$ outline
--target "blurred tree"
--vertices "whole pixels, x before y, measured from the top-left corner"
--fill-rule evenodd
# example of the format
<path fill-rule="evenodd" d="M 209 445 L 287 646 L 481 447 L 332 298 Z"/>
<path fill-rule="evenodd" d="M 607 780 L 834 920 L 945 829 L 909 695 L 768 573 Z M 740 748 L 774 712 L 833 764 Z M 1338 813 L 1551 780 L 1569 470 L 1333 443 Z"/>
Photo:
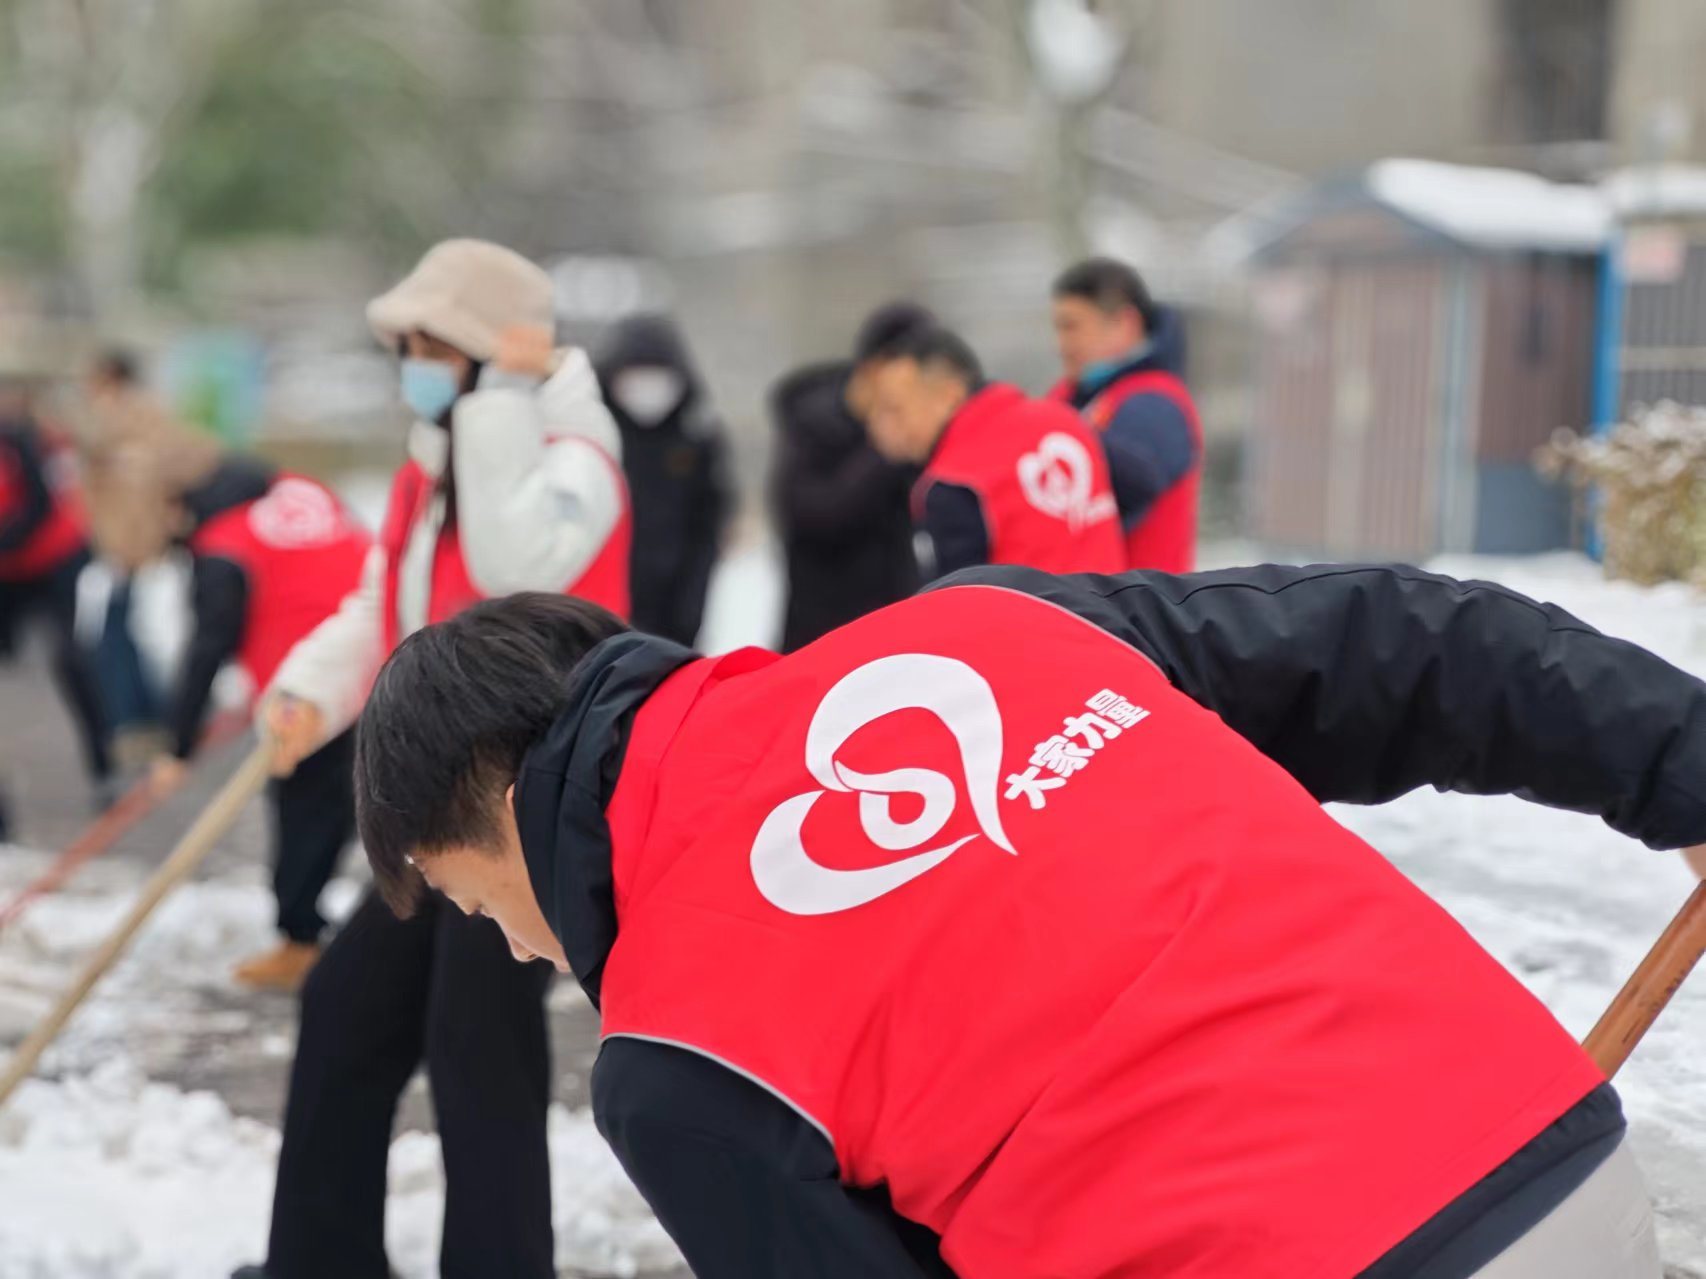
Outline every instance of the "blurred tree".
<path fill-rule="evenodd" d="M 141 208 L 147 283 L 172 288 L 187 250 L 260 236 L 345 234 L 406 254 L 428 239 L 454 199 L 459 171 L 467 171 L 456 131 L 446 128 L 444 102 L 435 96 L 430 75 L 406 54 L 331 5 L 297 2 L 259 18 L 225 48 L 194 110 L 187 112 L 146 187 Z"/>
<path fill-rule="evenodd" d="M 46 204 L 62 217 L 62 235 L 55 245 L 72 271 L 88 305 L 101 312 L 123 307 L 133 297 L 137 278 L 137 216 L 140 196 L 184 105 L 199 100 L 204 79 L 234 29 L 258 8 L 255 0 L 180 0 L 152 3 L 129 0 L 0 0 L 0 105 L 11 126 L 5 139 L 9 162 L 31 172 L 51 171 L 52 190 L 26 199 Z"/>
<path fill-rule="evenodd" d="M 53 167 L 44 160 L 18 148 L 9 147 L 0 142 L 0 257 L 10 257 L 29 262 L 53 262 L 61 259 L 64 252 L 64 207 Z"/>
<path fill-rule="evenodd" d="M 1004 0 L 1008 22 L 1025 60 L 1043 117 L 1033 148 L 1033 168 L 1049 197 L 1049 212 L 1058 251 L 1067 262 L 1088 256 L 1091 246 L 1086 214 L 1093 191 L 1089 139 L 1092 120 L 1118 87 L 1123 74 L 1136 62 L 1141 38 L 1152 30 L 1153 0 Z"/>
<path fill-rule="evenodd" d="M 1522 145 L 1605 139 L 1607 133 L 1614 39 L 1617 27 L 1615 0 L 1499 0 L 1495 12 L 1499 50 L 1503 63 L 1493 97 L 1494 131 L 1504 139 Z"/>
<path fill-rule="evenodd" d="M 477 209 L 492 126 L 501 123 L 527 21 L 527 0 L 441 0 L 430 6 L 393 4 L 352 7 L 324 0 L 265 5 L 256 0 L 0 0 L 0 249 L 65 268 L 92 314 L 103 319 L 124 311 L 144 286 L 171 287 L 191 247 L 256 235 L 349 234 L 404 255 Z"/>

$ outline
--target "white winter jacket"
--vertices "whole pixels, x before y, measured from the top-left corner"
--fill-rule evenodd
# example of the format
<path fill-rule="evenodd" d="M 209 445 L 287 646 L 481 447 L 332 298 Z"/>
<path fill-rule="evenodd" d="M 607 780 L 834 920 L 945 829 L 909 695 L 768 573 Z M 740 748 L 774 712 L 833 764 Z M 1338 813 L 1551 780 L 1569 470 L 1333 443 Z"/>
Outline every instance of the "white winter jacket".
<path fill-rule="evenodd" d="M 583 351 L 565 351 L 557 372 L 543 384 L 487 367 L 476 390 L 458 400 L 453 412 L 455 486 L 459 536 L 469 576 L 481 591 L 492 597 L 524 590 L 562 591 L 583 575 L 621 520 L 626 499 L 619 475 L 620 438 Z M 327 741 L 354 724 L 385 656 L 383 610 L 387 567 L 384 549 L 372 549 L 357 588 L 334 614 L 296 645 L 275 676 L 270 690 L 312 703 L 320 712 Z M 441 494 L 411 531 L 400 565 L 397 597 L 398 633 L 407 636 L 427 620 L 433 554 L 446 515 Z M 434 425 L 417 421 L 409 435 L 409 455 L 430 476 L 442 475 L 451 436 Z"/>

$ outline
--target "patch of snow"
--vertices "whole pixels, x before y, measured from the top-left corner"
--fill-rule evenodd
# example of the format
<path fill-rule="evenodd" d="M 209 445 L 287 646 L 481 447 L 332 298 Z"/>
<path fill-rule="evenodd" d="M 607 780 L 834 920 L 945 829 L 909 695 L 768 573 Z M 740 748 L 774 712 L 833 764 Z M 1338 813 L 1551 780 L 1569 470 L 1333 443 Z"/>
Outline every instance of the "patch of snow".
<path fill-rule="evenodd" d="M 138 934 L 127 953 L 94 990 L 44 1057 L 47 1072 L 91 1070 L 133 1045 L 146 1044 L 150 1055 L 179 1055 L 209 1037 L 242 1031 L 241 1013 L 206 1006 L 201 991 L 227 984 L 230 967 L 271 940 L 276 909 L 269 892 L 254 883 L 191 882 L 170 895 Z M 48 1012 L 88 953 L 115 928 L 134 900 L 136 886 L 109 893 L 60 892 L 38 900 L 0 934 L 0 1035 L 20 1035 Z"/>
<path fill-rule="evenodd" d="M 1613 210 L 1622 217 L 1633 219 L 1706 215 L 1706 166 L 1669 164 L 1625 168 L 1610 175 L 1601 183 L 1601 189 Z"/>
<path fill-rule="evenodd" d="M 170 1279 L 224 1275 L 264 1251 L 279 1136 L 269 1126 L 232 1115 L 219 1097 L 148 1082 L 132 1063 L 117 1056 L 89 1073 L 59 1082 L 26 1081 L 0 1119 L 0 1279 Z M 598 1134 L 589 1114 L 557 1106 L 549 1117 L 558 1266 L 588 1273 L 631 1276 L 672 1267 L 680 1258 Z M 430 1134 L 407 1133 L 391 1149 L 386 1226 L 387 1250 L 402 1279 L 427 1279 L 435 1274 L 444 1199 L 439 1142 Z"/>
<path fill-rule="evenodd" d="M 47 1071 L 89 1071 L 115 1054 L 147 1046 L 149 1056 L 169 1059 L 213 1037 L 243 1030 L 243 1014 L 235 1009 L 207 1005 L 206 990 L 237 991 L 228 974 L 235 965 L 273 941 L 276 906 L 257 869 L 246 876 L 184 883 L 162 902 L 118 962 L 79 1009 L 43 1060 Z M 132 905 L 138 887 L 133 878 L 119 885 L 100 873 L 110 868 L 98 862 L 84 871 L 75 890 L 64 890 L 36 900 L 0 933 L 0 1037 L 19 1037 L 46 1014 L 87 955 L 111 932 Z M 340 877 L 329 884 L 322 902 L 330 919 L 346 918 L 361 890 L 355 881 Z M 8 864 L 0 890 L 7 893 L 28 880 L 27 862 Z"/>
<path fill-rule="evenodd" d="M 1414 221 L 1472 246 L 1493 249 L 1550 249 L 1569 252 L 1597 252 L 1607 243 L 1612 223 L 1610 206 L 1601 192 L 1589 186 L 1554 183 L 1533 174 L 1512 170 L 1462 166 L 1412 159 L 1389 159 L 1370 166 L 1365 181 L 1371 196 Z"/>
<path fill-rule="evenodd" d="M 779 548 L 769 539 L 756 539 L 726 552 L 713 570 L 698 645 L 706 654 L 718 654 L 749 646 L 772 647 L 779 642 L 785 589 Z"/>
<path fill-rule="evenodd" d="M 115 1057 L 85 1076 L 58 1083 L 27 1080 L 0 1114 L 0 1224 L 0 1279 L 170 1279 L 177 1276 L 223 1276 L 253 1255 L 265 1233 L 278 1136 L 266 1126 L 232 1116 L 222 1101 L 211 1093 L 186 1094 L 145 1080 L 132 1064 Z"/>

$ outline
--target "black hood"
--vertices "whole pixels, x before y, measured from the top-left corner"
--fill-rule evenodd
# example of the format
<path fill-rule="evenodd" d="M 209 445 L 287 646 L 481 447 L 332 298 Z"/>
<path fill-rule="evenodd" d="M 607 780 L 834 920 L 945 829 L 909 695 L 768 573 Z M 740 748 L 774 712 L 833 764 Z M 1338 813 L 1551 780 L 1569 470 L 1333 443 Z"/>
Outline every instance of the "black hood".
<path fill-rule="evenodd" d="M 657 365 L 675 369 L 690 381 L 697 381 L 696 372 L 678 324 L 668 316 L 657 314 L 639 314 L 616 322 L 605 332 L 594 357 L 594 365 L 601 377 L 635 365 Z"/>
<path fill-rule="evenodd" d="M 680 375 L 684 389 L 682 400 L 665 421 L 678 420 L 689 415 L 704 398 L 703 382 L 689 352 L 680 327 L 668 316 L 657 314 L 641 314 L 618 321 L 605 332 L 593 355 L 593 365 L 607 404 L 621 422 L 625 417 L 610 392 L 617 376 L 626 369 L 642 366 L 657 366 L 671 369 Z"/>
<path fill-rule="evenodd" d="M 604 814 L 619 777 L 635 712 L 669 675 L 698 656 L 693 651 L 663 639 L 631 632 L 601 642 L 576 666 L 566 708 L 525 757 L 515 786 L 514 807 L 532 887 L 549 926 L 563 946 L 572 970 L 595 1007 L 599 1005 L 602 970 L 616 936 L 611 840 Z"/>
<path fill-rule="evenodd" d="M 276 479 L 277 473 L 273 467 L 257 459 L 239 456 L 224 457 L 205 481 L 182 494 L 180 500 L 189 513 L 194 527 L 198 528 L 217 515 L 234 507 L 263 497 Z"/>
<path fill-rule="evenodd" d="M 1187 354 L 1186 343 L 1186 326 L 1180 313 L 1172 308 L 1158 307 L 1154 319 L 1148 352 L 1141 364 L 1141 368 L 1164 371 L 1183 378 L 1185 371 Z"/>

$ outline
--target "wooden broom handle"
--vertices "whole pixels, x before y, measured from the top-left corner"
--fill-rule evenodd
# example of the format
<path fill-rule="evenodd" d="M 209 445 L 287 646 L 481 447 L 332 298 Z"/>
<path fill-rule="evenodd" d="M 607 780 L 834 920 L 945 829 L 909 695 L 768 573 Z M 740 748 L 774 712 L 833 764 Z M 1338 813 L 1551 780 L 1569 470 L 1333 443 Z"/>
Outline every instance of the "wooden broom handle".
<path fill-rule="evenodd" d="M 118 839 L 155 806 L 156 798 L 148 782 L 145 778 L 131 786 L 112 807 L 102 814 L 56 857 L 43 873 L 22 888 L 0 908 L 0 929 L 13 922 L 32 901 L 58 888 L 82 864 L 104 853 Z"/>
<path fill-rule="evenodd" d="M 1701 882 L 1613 1001 L 1582 1045 L 1609 1079 L 1615 1075 L 1706 951 L 1706 881 Z"/>
<path fill-rule="evenodd" d="M 87 961 L 79 975 L 50 1012 L 13 1055 L 0 1079 L 0 1105 L 4 1104 L 16 1087 L 33 1072 L 40 1058 L 104 974 L 113 966 L 146 919 L 166 896 L 201 864 L 267 780 L 270 771 L 271 747 L 264 739 L 223 786 L 148 881 L 127 915 Z"/>
<path fill-rule="evenodd" d="M 156 807 L 158 800 L 149 782 L 145 779 L 134 784 L 113 807 L 99 817 L 75 840 L 56 856 L 45 870 L 0 907 L 0 930 L 10 925 L 32 902 L 57 890 L 85 863 L 106 853 L 121 836 Z M 204 735 L 202 750 L 218 746 L 235 737 L 248 723 L 245 715 L 227 712 L 215 718 Z"/>

